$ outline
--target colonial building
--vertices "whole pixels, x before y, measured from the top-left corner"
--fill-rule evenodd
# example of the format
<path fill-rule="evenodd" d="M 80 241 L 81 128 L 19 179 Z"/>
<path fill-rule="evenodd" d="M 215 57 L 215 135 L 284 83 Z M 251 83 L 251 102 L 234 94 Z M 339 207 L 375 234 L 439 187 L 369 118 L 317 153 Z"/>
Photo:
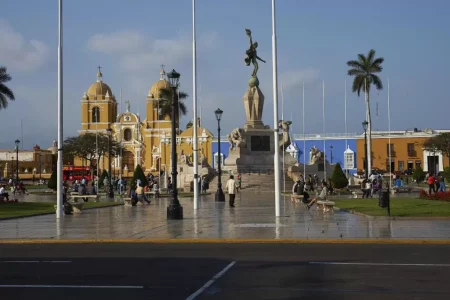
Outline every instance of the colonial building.
<path fill-rule="evenodd" d="M 426 129 L 422 130 L 414 129 L 413 130 L 393 131 L 377 131 L 372 131 L 372 164 L 373 168 L 377 168 L 383 170 L 389 170 L 389 160 L 391 163 L 391 171 L 402 171 L 413 170 L 420 165 L 426 172 L 436 173 L 443 171 L 448 165 L 448 161 L 440 152 L 432 153 L 423 149 L 423 143 L 430 138 L 444 132 L 450 132 L 450 130 L 438 130 Z M 357 168 L 363 170 L 365 165 L 364 144 L 365 146 L 364 133 L 358 137 L 356 145 L 358 155 L 357 160 Z"/>
<path fill-rule="evenodd" d="M 33 180 L 32 179 L 38 180 L 39 178 L 46 179 L 50 178 L 52 171 L 56 164 L 57 147 L 57 143 L 53 141 L 53 145 L 47 149 L 41 149 L 39 145 L 35 145 L 32 150 L 19 150 L 17 154 L 16 149 L 4 150 L 0 150 L 0 171 L 1 169 L 0 177 L 7 178 L 16 178 L 17 162 L 18 164 L 18 171 L 19 179 Z"/>
<path fill-rule="evenodd" d="M 112 130 L 113 139 L 121 143 L 124 149 L 120 155 L 114 158 L 111 162 L 116 175 L 120 174 L 127 177 L 132 176 L 135 166 L 140 164 L 146 174 L 150 172 L 156 174 L 164 170 L 169 170 L 171 163 L 171 123 L 170 116 L 161 115 L 159 106 L 161 90 L 171 88 L 163 67 L 160 72 L 160 78 L 151 87 L 145 100 L 146 106 L 146 115 L 144 120 L 138 113 L 131 112 L 131 101 L 125 101 L 126 107 L 125 112 L 118 112 L 116 99 L 112 90 L 103 80 L 103 75 L 99 67 L 96 80 L 84 94 L 81 103 L 81 129 L 78 133 L 83 134 L 88 132 L 93 133 L 106 134 L 108 129 Z M 177 156 L 179 163 L 192 166 L 193 140 L 193 123 L 189 122 L 186 130 L 177 129 Z M 197 119 L 199 148 L 199 161 L 203 166 L 212 165 L 211 148 L 212 134 L 206 129 L 201 127 L 200 120 Z M 105 157 L 99 161 L 100 169 L 108 169 L 109 159 Z M 75 164 L 80 165 L 84 163 L 80 160 L 76 160 Z"/>

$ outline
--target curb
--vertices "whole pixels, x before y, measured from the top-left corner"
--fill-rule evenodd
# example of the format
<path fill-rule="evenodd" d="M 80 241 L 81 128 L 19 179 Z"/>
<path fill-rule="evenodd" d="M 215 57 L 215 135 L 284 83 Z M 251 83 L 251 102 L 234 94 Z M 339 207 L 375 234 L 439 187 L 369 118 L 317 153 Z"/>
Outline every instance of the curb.
<path fill-rule="evenodd" d="M 23 216 L 18 216 L 10 217 L 0 218 L 0 222 L 10 220 L 26 218 L 39 216 L 55 214 L 55 212 L 48 212 L 44 213 L 41 213 Z M 109 208 L 124 205 L 122 202 L 121 204 L 106 206 L 97 207 L 93 207 L 82 209 L 85 210 L 100 209 L 105 208 Z"/>
<path fill-rule="evenodd" d="M 384 244 L 407 245 L 450 245 L 450 240 L 430 240 L 408 239 L 397 239 L 393 240 L 387 239 L 278 239 L 280 240 L 274 239 L 95 239 L 63 240 L 41 239 L 15 240 L 0 240 L 0 245 L 5 244 L 98 244 L 102 243 L 109 244 L 190 244 Z"/>

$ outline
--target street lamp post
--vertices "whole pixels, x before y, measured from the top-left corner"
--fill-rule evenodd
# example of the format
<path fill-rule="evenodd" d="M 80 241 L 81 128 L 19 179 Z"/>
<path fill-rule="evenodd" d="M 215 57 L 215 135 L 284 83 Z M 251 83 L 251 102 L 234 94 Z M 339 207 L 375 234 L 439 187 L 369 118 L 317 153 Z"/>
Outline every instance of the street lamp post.
<path fill-rule="evenodd" d="M 215 200 L 218 202 L 224 202 L 225 200 L 225 196 L 222 189 L 221 174 L 221 154 L 220 133 L 221 129 L 220 126 L 220 122 L 223 111 L 219 108 L 215 111 L 216 118 L 218 123 L 218 181 L 217 190 L 215 196 Z"/>
<path fill-rule="evenodd" d="M 363 124 L 362 125 L 364 130 L 364 141 L 365 141 L 364 145 L 365 157 L 364 162 L 365 166 L 365 178 L 367 181 L 368 177 L 368 161 L 367 154 L 368 156 L 367 145 L 367 133 L 368 123 L 369 122 L 365 121 L 361 123 Z"/>
<path fill-rule="evenodd" d="M 111 145 L 112 129 L 110 128 L 107 129 L 108 137 L 108 164 L 109 182 L 108 197 L 110 198 L 114 198 L 114 191 L 112 183 L 111 168 L 111 162 L 112 152 Z"/>
<path fill-rule="evenodd" d="M 42 178 L 42 161 L 41 163 L 42 154 L 39 154 L 39 167 L 40 167 L 39 169 L 40 173 L 39 182 L 41 182 Z"/>
<path fill-rule="evenodd" d="M 172 90 L 172 102 L 171 125 L 171 149 L 172 171 L 172 198 L 170 203 L 167 209 L 167 219 L 178 220 L 183 218 L 183 208 L 180 204 L 178 197 L 177 184 L 177 155 L 176 150 L 177 146 L 176 141 L 176 113 L 178 110 L 178 99 L 176 96 L 176 94 L 179 82 L 180 74 L 173 70 L 167 74 L 170 86 Z"/>
<path fill-rule="evenodd" d="M 19 150 L 20 140 L 17 139 L 15 142 L 16 148 L 16 187 L 19 181 L 19 165 L 18 154 Z"/>
<path fill-rule="evenodd" d="M 329 148 L 330 148 L 330 162 L 332 165 L 333 161 L 333 147 L 331 144 Z"/>

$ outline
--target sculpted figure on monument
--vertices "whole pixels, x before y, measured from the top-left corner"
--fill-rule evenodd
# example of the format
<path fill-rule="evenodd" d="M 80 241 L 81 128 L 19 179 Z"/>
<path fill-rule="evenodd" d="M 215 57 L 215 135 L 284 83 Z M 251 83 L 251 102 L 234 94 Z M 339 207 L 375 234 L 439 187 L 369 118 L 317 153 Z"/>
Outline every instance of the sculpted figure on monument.
<path fill-rule="evenodd" d="M 278 124 L 279 128 L 283 129 L 282 130 L 282 133 L 280 145 L 280 149 L 285 149 L 289 146 L 291 142 L 289 133 L 290 127 L 290 126 L 292 123 L 293 122 L 289 121 L 280 120 Z"/>
<path fill-rule="evenodd" d="M 324 157 L 323 152 L 322 152 L 314 146 L 310 150 L 310 160 L 308 163 L 308 165 L 313 165 L 318 162 L 324 159 Z"/>
<path fill-rule="evenodd" d="M 246 142 L 244 138 L 243 137 L 243 129 L 239 128 L 235 128 L 231 133 L 227 135 L 227 138 L 230 143 L 230 149 L 228 150 L 232 151 L 235 148 L 246 148 Z"/>
<path fill-rule="evenodd" d="M 248 36 L 250 45 L 248 50 L 246 50 L 246 55 L 245 59 L 244 59 L 247 66 L 249 66 L 251 62 L 252 63 L 254 67 L 254 69 L 252 73 L 252 77 L 257 77 L 257 73 L 259 68 L 257 60 L 259 60 L 265 63 L 265 61 L 258 56 L 257 53 L 258 42 L 253 42 L 252 38 L 251 31 L 250 29 L 245 29 L 247 36 Z"/>

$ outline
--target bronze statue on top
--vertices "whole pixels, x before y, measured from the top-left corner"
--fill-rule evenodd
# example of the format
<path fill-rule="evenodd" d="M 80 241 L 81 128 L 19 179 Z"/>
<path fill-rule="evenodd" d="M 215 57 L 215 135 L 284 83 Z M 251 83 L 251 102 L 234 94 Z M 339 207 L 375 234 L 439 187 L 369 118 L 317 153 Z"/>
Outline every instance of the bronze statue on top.
<path fill-rule="evenodd" d="M 246 33 L 249 38 L 250 46 L 248 50 L 246 50 L 246 54 L 245 61 L 246 65 L 249 66 L 251 62 L 252 63 L 254 67 L 253 74 L 252 72 L 252 77 L 257 77 L 258 67 L 259 69 L 257 60 L 259 60 L 265 63 L 267 63 L 257 55 L 257 51 L 256 48 L 258 47 L 258 43 L 256 42 L 253 43 L 252 39 L 251 30 L 249 29 L 245 29 Z"/>

